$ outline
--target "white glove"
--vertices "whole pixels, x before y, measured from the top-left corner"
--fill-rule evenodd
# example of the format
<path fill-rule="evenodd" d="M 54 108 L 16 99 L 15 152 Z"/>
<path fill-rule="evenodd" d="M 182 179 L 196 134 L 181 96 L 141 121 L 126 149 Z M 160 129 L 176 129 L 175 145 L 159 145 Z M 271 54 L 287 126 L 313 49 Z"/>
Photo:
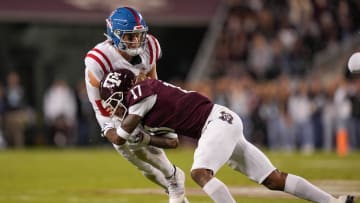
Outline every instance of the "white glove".
<path fill-rule="evenodd" d="M 101 132 L 101 136 L 104 137 L 105 137 L 106 134 L 108 130 L 113 129 L 117 128 L 116 127 L 114 122 L 110 121 L 108 122 L 106 122 L 102 128 Z"/>

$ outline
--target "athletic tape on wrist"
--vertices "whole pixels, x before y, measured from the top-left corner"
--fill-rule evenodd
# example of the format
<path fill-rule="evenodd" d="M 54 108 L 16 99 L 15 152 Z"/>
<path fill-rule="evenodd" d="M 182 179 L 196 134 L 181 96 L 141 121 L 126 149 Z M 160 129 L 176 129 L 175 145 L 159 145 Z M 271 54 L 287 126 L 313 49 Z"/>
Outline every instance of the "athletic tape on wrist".
<path fill-rule="evenodd" d="M 122 138 L 126 140 L 129 138 L 130 134 L 120 127 L 119 126 L 116 130 L 117 135 Z"/>

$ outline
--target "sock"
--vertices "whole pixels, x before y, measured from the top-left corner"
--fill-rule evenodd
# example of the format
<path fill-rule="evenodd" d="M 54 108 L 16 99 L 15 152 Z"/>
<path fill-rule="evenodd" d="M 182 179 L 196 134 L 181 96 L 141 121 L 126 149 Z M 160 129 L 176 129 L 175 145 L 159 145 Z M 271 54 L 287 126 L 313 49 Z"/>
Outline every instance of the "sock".
<path fill-rule="evenodd" d="M 334 197 L 309 182 L 303 178 L 295 175 L 289 174 L 288 175 L 286 179 L 284 191 L 288 193 L 296 196 L 302 199 L 308 200 L 313 202 L 322 203 L 327 203 L 335 199 Z"/>
<path fill-rule="evenodd" d="M 205 184 L 203 188 L 202 188 L 204 192 L 208 194 L 215 203 L 236 203 L 232 196 L 230 192 L 224 183 L 217 179 L 218 178 L 213 177 L 210 181 Z"/>

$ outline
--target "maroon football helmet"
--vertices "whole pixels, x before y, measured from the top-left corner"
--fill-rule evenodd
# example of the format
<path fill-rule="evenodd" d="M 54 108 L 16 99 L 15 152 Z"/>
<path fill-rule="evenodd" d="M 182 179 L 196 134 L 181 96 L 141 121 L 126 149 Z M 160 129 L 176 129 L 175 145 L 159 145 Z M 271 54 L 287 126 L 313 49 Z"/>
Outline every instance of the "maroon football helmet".
<path fill-rule="evenodd" d="M 112 117 L 117 110 L 119 106 L 120 106 L 125 109 L 122 117 L 123 119 L 126 114 L 127 109 L 125 106 L 123 102 L 124 102 L 126 96 L 129 89 L 135 84 L 136 78 L 133 72 L 127 69 L 120 69 L 109 73 L 104 76 L 100 83 L 100 96 L 104 103 L 105 101 L 105 106 L 110 106 L 112 109 L 111 115 Z"/>

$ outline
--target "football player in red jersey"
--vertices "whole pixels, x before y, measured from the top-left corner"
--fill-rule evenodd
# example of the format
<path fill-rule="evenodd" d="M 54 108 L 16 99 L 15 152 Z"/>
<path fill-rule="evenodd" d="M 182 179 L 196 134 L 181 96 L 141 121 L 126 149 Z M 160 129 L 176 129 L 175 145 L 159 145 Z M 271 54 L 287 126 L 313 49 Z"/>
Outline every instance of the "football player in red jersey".
<path fill-rule="evenodd" d="M 99 92 L 99 87 L 100 81 L 107 73 L 115 71 L 121 68 L 125 68 L 130 70 L 136 74 L 138 80 L 142 80 L 147 77 L 157 79 L 156 64 L 157 60 L 161 57 L 161 48 L 159 42 L 154 36 L 147 34 L 148 28 L 141 14 L 135 9 L 128 7 L 120 7 L 113 11 L 106 20 L 106 40 L 98 44 L 86 54 L 85 61 L 85 78 L 87 91 L 89 99 L 92 104 L 99 125 L 103 128 L 105 123 L 113 120 L 114 125 L 120 125 L 121 119 L 111 116 L 107 109 L 102 104 Z M 185 177 L 183 171 L 179 168 L 174 166 L 168 159 L 163 149 L 150 146 L 139 148 L 140 147 L 132 148 L 126 144 L 121 146 L 114 144 L 114 148 L 126 159 L 133 164 L 150 180 L 156 183 L 166 189 L 169 195 L 170 203 L 177 203 L 188 202 L 184 194 L 184 187 Z"/>
<path fill-rule="evenodd" d="M 225 106 L 215 104 L 206 97 L 194 91 L 187 91 L 168 83 L 157 80 L 148 79 L 135 84 L 135 76 L 131 71 L 124 69 L 106 76 L 101 82 L 100 89 L 101 97 L 114 113 L 124 118 L 121 126 L 115 127 L 110 123 L 105 125 L 104 132 L 106 139 L 120 146 L 129 140 L 140 146 L 150 145 L 173 148 L 178 146 L 178 139 L 170 136 L 152 136 L 148 133 L 173 133 L 194 138 L 198 141 L 194 154 L 194 159 L 191 171 L 192 178 L 211 198 L 215 203 L 230 203 L 235 201 L 226 185 L 214 176 L 226 162 L 235 170 L 245 175 L 254 181 L 272 190 L 279 190 L 309 201 L 323 203 L 354 203 L 353 197 L 346 195 L 337 198 L 315 186 L 303 178 L 289 173 L 282 172 L 273 166 L 270 160 L 257 148 L 246 140 L 243 134 L 243 125 L 239 116 Z M 147 131 L 136 131 L 136 125 L 142 124 Z"/>

